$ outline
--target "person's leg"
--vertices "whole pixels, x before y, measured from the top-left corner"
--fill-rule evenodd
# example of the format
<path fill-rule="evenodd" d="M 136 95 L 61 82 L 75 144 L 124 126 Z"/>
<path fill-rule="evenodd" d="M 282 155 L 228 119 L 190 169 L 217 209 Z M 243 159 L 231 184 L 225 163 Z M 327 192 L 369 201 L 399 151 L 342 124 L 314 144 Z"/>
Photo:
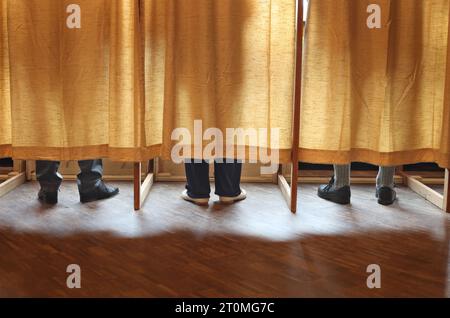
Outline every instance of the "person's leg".
<path fill-rule="evenodd" d="M 221 201 L 230 203 L 242 200 L 246 198 L 245 190 L 240 189 L 240 184 L 242 168 L 242 164 L 239 160 L 235 160 L 232 162 L 228 162 L 225 160 L 220 160 L 214 162 L 215 168 L 215 194 L 219 196 Z"/>
<path fill-rule="evenodd" d="M 87 202 L 99 200 L 109 198 L 119 193 L 119 188 L 110 187 L 105 184 L 102 179 L 103 173 L 103 167 L 101 158 L 96 160 L 83 160 L 78 162 L 80 168 L 80 172 L 77 177 L 77 181 L 80 197 L 81 202 Z"/>
<path fill-rule="evenodd" d="M 392 188 L 394 188 L 394 183 L 395 167 L 391 166 L 380 166 L 376 181 L 377 188 L 387 187 Z"/>
<path fill-rule="evenodd" d="M 394 190 L 394 183 L 395 167 L 391 166 L 380 166 L 376 181 L 376 195 L 378 199 L 378 203 L 385 205 L 390 205 L 394 203 L 396 199 L 396 193 Z"/>
<path fill-rule="evenodd" d="M 77 176 L 77 181 L 80 192 L 88 192 L 95 188 L 102 180 L 103 172 L 103 166 L 101 158 L 96 160 L 84 160 L 78 161 L 79 169 L 80 167 L 80 172 Z"/>
<path fill-rule="evenodd" d="M 38 195 L 39 200 L 45 203 L 50 204 L 57 204 L 57 196 L 59 188 L 62 182 L 62 176 L 58 172 L 60 162 L 56 161 L 36 161 L 36 173 L 37 179 L 40 184 L 41 188 Z"/>
<path fill-rule="evenodd" d="M 185 170 L 187 181 L 185 190 L 182 195 L 182 198 L 188 201 L 199 204 L 207 204 L 209 200 L 210 196 L 210 192 L 209 169 L 209 165 L 206 161 L 196 162 L 192 158 L 189 162 L 185 162 Z"/>
<path fill-rule="evenodd" d="M 59 167 L 60 163 L 59 161 L 36 161 L 36 173 L 37 179 L 41 186 L 41 188 L 51 189 L 54 190 L 58 190 L 62 182 L 62 176 L 58 172 Z"/>
<path fill-rule="evenodd" d="M 339 189 L 348 186 L 350 186 L 350 177 L 351 165 L 349 164 L 347 165 L 334 165 L 334 188 Z"/>
<path fill-rule="evenodd" d="M 351 196 L 350 185 L 350 177 L 351 165 L 350 164 L 346 165 L 334 165 L 334 175 L 329 184 L 320 186 L 318 190 L 318 196 L 324 199 L 340 204 L 349 204 Z"/>

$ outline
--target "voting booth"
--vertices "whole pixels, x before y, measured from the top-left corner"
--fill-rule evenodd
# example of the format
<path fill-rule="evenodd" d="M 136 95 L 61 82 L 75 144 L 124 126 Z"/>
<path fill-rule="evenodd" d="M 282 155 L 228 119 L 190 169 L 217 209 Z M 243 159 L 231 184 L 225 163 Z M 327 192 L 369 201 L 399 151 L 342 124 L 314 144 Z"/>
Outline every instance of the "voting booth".
<path fill-rule="evenodd" d="M 298 162 L 337 164 L 361 161 L 379 165 L 401 165 L 419 162 L 434 162 L 445 168 L 450 168 L 449 41 L 449 2 L 445 0 L 417 1 L 373 1 L 319 0 L 310 2 L 304 34 L 302 1 L 204 0 L 181 1 L 171 0 L 80 0 L 76 2 L 63 0 L 1 0 L 0 22 L 0 156 L 28 161 L 27 178 L 32 178 L 34 160 L 73 160 L 105 158 L 113 172 L 122 167 L 123 175 L 135 181 L 135 210 L 141 207 L 154 181 L 182 180 L 181 166 L 173 164 L 174 147 L 182 146 L 185 151 L 179 157 L 209 159 L 231 157 L 245 162 L 254 159 L 262 166 L 261 160 L 265 155 L 276 168 L 272 173 L 261 174 L 260 166 L 247 167 L 242 180 L 278 183 L 293 212 L 297 209 Z M 427 198 L 429 192 L 416 183 L 417 179 L 403 171 L 402 180 Z M 448 170 L 445 194 L 433 198 L 439 206 L 448 211 Z M 228 127 L 245 133 L 243 138 L 233 138 L 231 153 L 226 134 Z M 221 131 L 224 135 L 221 143 L 212 131 Z M 23 181 L 24 165 L 20 163 L 18 173 Z M 213 142 L 214 151 L 204 153 Z M 67 165 L 67 174 L 74 174 Z"/>

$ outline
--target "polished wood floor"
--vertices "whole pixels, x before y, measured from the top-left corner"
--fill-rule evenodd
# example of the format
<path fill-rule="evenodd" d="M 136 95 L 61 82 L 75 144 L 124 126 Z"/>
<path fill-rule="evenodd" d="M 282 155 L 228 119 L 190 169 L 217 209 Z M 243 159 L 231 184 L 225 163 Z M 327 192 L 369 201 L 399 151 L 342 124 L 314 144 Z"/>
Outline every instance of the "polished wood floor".
<path fill-rule="evenodd" d="M 173 297 L 181 296 L 246 297 L 272 296 L 283 297 L 356 297 L 405 296 L 450 297 L 449 259 L 450 217 L 406 188 L 398 188 L 399 202 L 392 207 L 382 207 L 375 202 L 373 186 L 354 186 L 352 206 L 340 206 L 317 199 L 315 185 L 300 185 L 299 214 L 291 215 L 276 185 L 267 184 L 246 184 L 249 200 L 230 206 L 211 203 L 207 208 L 194 206 L 178 199 L 183 184 L 155 184 L 142 212 L 133 213 L 132 183 L 120 183 L 121 194 L 112 200 L 83 205 L 79 203 L 75 183 L 65 182 L 60 193 L 60 205 L 51 208 L 41 206 L 36 199 L 37 183 L 27 183 L 0 199 L 0 297 L 27 296 L 112 297 L 116 296 Z M 81 265 L 82 289 L 71 290 L 66 287 L 66 267 L 73 263 Z M 366 269 L 369 264 L 381 265 L 382 289 L 371 290 L 366 287 Z"/>

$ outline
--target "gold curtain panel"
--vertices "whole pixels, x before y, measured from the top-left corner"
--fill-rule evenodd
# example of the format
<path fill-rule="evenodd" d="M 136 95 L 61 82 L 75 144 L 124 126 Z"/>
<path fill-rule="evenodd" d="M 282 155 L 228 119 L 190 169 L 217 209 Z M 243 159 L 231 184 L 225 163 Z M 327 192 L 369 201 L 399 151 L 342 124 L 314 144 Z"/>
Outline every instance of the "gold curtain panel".
<path fill-rule="evenodd" d="M 0 157 L 10 154 L 10 146 L 12 142 L 11 137 L 11 110 L 10 97 L 11 99 L 10 90 L 9 63 L 8 44 L 7 36 L 6 1 L 2 1 L 0 4 L 0 73 Z"/>
<path fill-rule="evenodd" d="M 140 82 L 139 32 L 138 1 L 81 0 L 76 2 L 81 8 L 81 29 L 71 29 L 66 26 L 66 8 L 74 1 L 34 0 L 2 1 L 3 8 L 7 2 L 7 36 L 9 47 L 12 127 L 11 132 L 11 145 L 6 147 L 6 154 L 21 159 L 59 159 L 64 160 L 105 157 L 121 160 L 141 159 L 143 153 L 151 152 L 151 145 L 147 145 L 143 137 L 143 107 Z"/>
<path fill-rule="evenodd" d="M 295 0 L 80 0 L 76 2 L 81 8 L 81 29 L 66 28 L 67 6 L 74 1 L 58 0 L 1 0 L 0 67 L 0 155 L 23 159 L 71 160 L 104 157 L 119 161 L 139 161 L 161 156 L 167 159 L 174 144 L 171 135 L 175 128 L 186 128 L 194 138 L 194 120 L 202 120 L 202 133 L 209 128 L 239 128 L 268 129 L 267 136 L 256 141 L 249 138 L 238 141 L 237 147 L 247 150 L 247 156 L 260 150 L 280 150 L 280 162 L 289 162 L 292 148 L 292 116 L 295 58 Z M 362 161 L 382 165 L 395 165 L 426 161 L 436 162 L 445 167 L 450 167 L 449 40 L 449 0 L 412 1 L 408 0 L 311 0 L 305 37 L 299 160 L 316 163 L 344 163 Z M 369 29 L 366 24 L 368 16 L 367 7 L 375 2 L 381 7 L 381 29 Z M 279 144 L 274 147 L 271 133 L 279 129 Z M 193 139 L 182 142 L 192 148 Z"/>
<path fill-rule="evenodd" d="M 279 128 L 279 149 L 281 162 L 289 162 L 292 145 L 292 133 L 291 129 L 295 48 L 295 0 L 262 1 L 246 0 L 196 0 L 188 1 L 166 0 L 145 0 L 143 13 L 145 45 L 146 139 L 153 140 L 164 138 L 162 154 L 167 157 L 171 147 L 170 136 L 174 128 L 185 127 L 194 135 L 194 120 L 202 120 L 204 130 L 213 127 L 218 128 L 225 133 L 226 128 L 268 128 L 268 138 L 259 138 L 257 143 L 251 140 L 238 143 L 237 147 L 246 147 L 247 153 L 255 153 L 258 147 L 271 148 L 269 137 L 273 128 Z M 163 121 L 163 130 L 159 128 Z M 154 133 L 161 132 L 162 136 Z"/>
<path fill-rule="evenodd" d="M 450 167 L 449 108 L 448 97 L 449 87 L 445 77 L 449 74 L 448 61 L 448 34 L 449 0 L 412 1 L 408 0 L 360 0 L 356 1 L 340 0 L 310 0 L 309 18 L 305 35 L 303 94 L 301 113 L 300 160 L 315 163 L 347 163 L 351 161 L 359 161 L 382 165 L 396 165 L 421 162 L 436 162 L 445 167 Z M 381 6 L 381 29 L 369 29 L 366 22 L 369 15 L 366 8 L 375 2 Z"/>
<path fill-rule="evenodd" d="M 2 0 L 2 83 L 2 123 L 0 156 L 12 156 L 19 159 L 49 159 L 68 160 L 101 157 L 124 161 L 138 161 L 161 155 L 167 158 L 174 143 L 171 139 L 172 129 L 183 127 L 193 132 L 193 120 L 203 120 L 203 130 L 210 128 L 269 128 L 268 137 L 255 143 L 249 139 L 237 145 L 248 150 L 271 147 L 270 136 L 272 128 L 280 128 L 280 154 L 283 161 L 288 163 L 291 149 L 291 126 L 295 32 L 295 0 L 264 1 L 244 0 L 124 0 L 120 1 L 100 0 L 79 0 L 75 2 L 81 7 L 81 29 L 66 28 L 66 7 L 74 1 L 57 0 Z M 10 78 L 11 94 L 9 99 L 8 78 Z"/>

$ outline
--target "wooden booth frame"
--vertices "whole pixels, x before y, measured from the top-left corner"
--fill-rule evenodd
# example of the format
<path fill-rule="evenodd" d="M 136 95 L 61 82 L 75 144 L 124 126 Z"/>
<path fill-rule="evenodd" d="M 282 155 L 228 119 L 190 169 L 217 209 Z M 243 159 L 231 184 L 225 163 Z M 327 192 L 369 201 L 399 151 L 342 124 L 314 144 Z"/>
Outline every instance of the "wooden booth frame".
<path fill-rule="evenodd" d="M 292 148 L 290 170 L 290 186 L 282 172 L 283 167 L 280 164 L 277 181 L 279 186 L 285 198 L 292 213 L 297 213 L 298 181 L 298 161 L 300 126 L 300 114 L 301 106 L 302 84 L 303 43 L 303 0 L 297 0 L 296 36 L 296 59 L 295 64 L 294 93 L 293 110 L 292 133 Z"/>
<path fill-rule="evenodd" d="M 300 131 L 300 121 L 302 77 L 303 45 L 303 4 L 302 0 L 297 0 L 297 19 L 296 42 L 295 90 L 293 109 L 293 136 L 290 186 L 282 171 L 284 169 L 280 164 L 277 181 L 279 186 L 288 204 L 290 209 L 293 213 L 297 213 L 298 182 L 304 181 L 304 177 L 299 177 L 298 160 L 299 139 Z M 441 194 L 430 187 L 426 185 L 423 177 L 419 175 L 412 175 L 407 173 L 400 167 L 400 176 L 396 177 L 401 179 L 401 183 L 407 185 L 410 189 L 437 206 L 445 212 L 450 213 L 450 174 L 449 169 L 445 169 L 444 190 L 443 194 Z M 374 176 L 368 176 L 367 172 L 363 172 L 358 178 L 360 183 L 370 182 Z M 312 177 L 316 183 L 326 182 L 329 180 L 322 178 Z M 450 40 L 450 23 L 449 25 L 449 42 Z M 447 89 L 445 94 L 450 94 Z M 433 179 L 427 182 L 433 183 Z M 450 81 L 449 77 L 446 81 Z"/>
<path fill-rule="evenodd" d="M 144 182 L 142 182 L 142 162 L 135 162 L 133 167 L 134 171 L 133 177 L 134 187 L 134 210 L 137 211 L 141 209 L 144 203 L 150 192 L 150 190 L 153 185 L 155 178 L 155 173 L 157 170 L 157 160 L 149 161 L 147 170 L 145 175 Z"/>
<path fill-rule="evenodd" d="M 442 172 L 422 171 L 408 171 L 404 170 L 404 166 L 400 166 L 396 168 L 397 172 L 394 178 L 395 184 L 404 185 L 425 199 L 444 211 L 450 214 L 450 174 L 448 168 L 444 172 L 445 176 L 442 175 Z M 305 183 L 314 184 L 327 183 L 333 174 L 333 170 L 312 170 L 304 171 L 300 170 L 298 180 L 299 183 Z M 351 184 L 374 184 L 377 173 L 377 171 L 362 170 L 364 171 L 352 171 Z M 443 194 L 437 191 L 431 186 L 443 186 Z"/>
<path fill-rule="evenodd" d="M 449 169 L 445 169 L 444 187 L 443 195 L 427 185 L 428 184 L 441 184 L 441 179 L 432 178 L 418 174 L 413 174 L 409 172 L 404 171 L 403 169 L 398 169 L 400 170 L 399 174 L 403 177 L 403 183 L 410 188 L 410 189 L 418 194 L 444 211 L 450 214 L 450 176 Z"/>
<path fill-rule="evenodd" d="M 243 182 L 271 182 L 278 185 L 292 213 L 297 213 L 298 183 L 320 183 L 328 181 L 331 171 L 317 171 L 299 172 L 299 152 L 300 118 L 302 87 L 303 31 L 303 0 L 297 0 L 296 35 L 295 82 L 295 88 L 293 101 L 292 142 L 291 162 L 289 166 L 290 170 L 288 178 L 283 172 L 283 165 L 279 166 L 278 173 L 272 176 L 242 177 Z M 406 172 L 401 167 L 396 178 L 396 183 L 402 183 L 406 185 L 412 190 L 445 211 L 450 213 L 450 174 L 448 168 L 445 173 L 445 179 L 414 174 Z M 172 176 L 159 172 L 159 158 L 149 161 L 143 175 L 143 162 L 133 162 L 133 175 L 105 176 L 105 179 L 124 180 L 133 179 L 134 189 L 134 209 L 137 211 L 141 209 L 155 181 L 184 181 L 186 177 Z M 15 161 L 13 169 L 5 170 L 0 170 L 0 179 L 7 180 L 0 184 L 0 196 L 4 195 L 26 181 L 33 178 L 33 162 Z M 351 182 L 358 183 L 373 183 L 375 177 L 374 172 L 366 171 L 355 171 Z M 442 195 L 425 184 L 444 184 L 444 191 Z M 75 176 L 69 175 L 68 180 L 75 178 Z"/>
<path fill-rule="evenodd" d="M 289 184 L 282 172 L 282 167 L 280 164 L 278 173 L 274 176 L 273 181 L 278 184 L 281 191 L 292 213 L 297 213 L 297 203 L 298 183 L 293 181 L 298 180 L 298 157 L 299 145 L 300 123 L 301 92 L 301 88 L 303 49 L 303 4 L 302 0 L 297 0 L 296 29 L 296 55 L 294 87 L 295 86 L 293 105 L 292 137 L 291 168 L 291 177 L 290 175 L 291 184 Z M 141 163 L 137 162 L 134 166 L 134 207 L 136 211 L 140 209 L 148 194 L 156 174 L 158 173 L 158 166 L 155 167 L 153 173 L 149 173 L 146 178 L 146 182 L 141 185 Z"/>
<path fill-rule="evenodd" d="M 283 172 L 283 165 L 280 165 L 277 174 L 273 176 L 272 181 L 278 185 L 292 213 L 297 213 L 298 189 L 298 183 L 317 183 L 328 182 L 328 178 L 316 172 L 312 172 L 309 176 L 299 174 L 298 166 L 299 160 L 300 113 L 301 107 L 302 83 L 303 43 L 304 26 L 303 21 L 303 0 L 297 0 L 296 35 L 296 41 L 295 74 L 294 82 L 295 88 L 293 102 L 292 141 L 292 147 L 290 169 L 290 175 L 288 180 Z M 418 175 L 411 175 L 406 173 L 401 166 L 395 180 L 397 184 L 405 184 L 412 190 L 444 211 L 450 213 L 450 174 L 447 168 L 445 172 L 445 179 L 435 178 L 428 178 Z M 158 181 L 158 158 L 154 162 L 153 172 L 147 174 L 145 181 L 141 186 L 141 163 L 135 163 L 134 179 L 135 199 L 135 210 L 139 210 L 148 194 L 153 181 Z M 351 173 L 357 178 L 352 178 L 352 182 L 357 183 L 373 183 L 375 178 L 373 173 L 365 171 Z M 425 184 L 441 184 L 443 181 L 444 191 L 442 195 Z M 258 182 L 270 182 L 270 179 L 259 179 Z M 180 181 L 183 179 L 171 179 L 174 181 Z M 445 94 L 450 94 L 447 90 Z M 167 181 L 167 179 L 160 181 Z"/>
<path fill-rule="evenodd" d="M 25 169 L 26 165 L 25 161 L 18 160 L 13 162 L 13 168 L 0 168 L 0 181 L 2 181 L 0 184 L 0 198 L 13 190 L 22 184 L 26 182 L 26 174 Z"/>

